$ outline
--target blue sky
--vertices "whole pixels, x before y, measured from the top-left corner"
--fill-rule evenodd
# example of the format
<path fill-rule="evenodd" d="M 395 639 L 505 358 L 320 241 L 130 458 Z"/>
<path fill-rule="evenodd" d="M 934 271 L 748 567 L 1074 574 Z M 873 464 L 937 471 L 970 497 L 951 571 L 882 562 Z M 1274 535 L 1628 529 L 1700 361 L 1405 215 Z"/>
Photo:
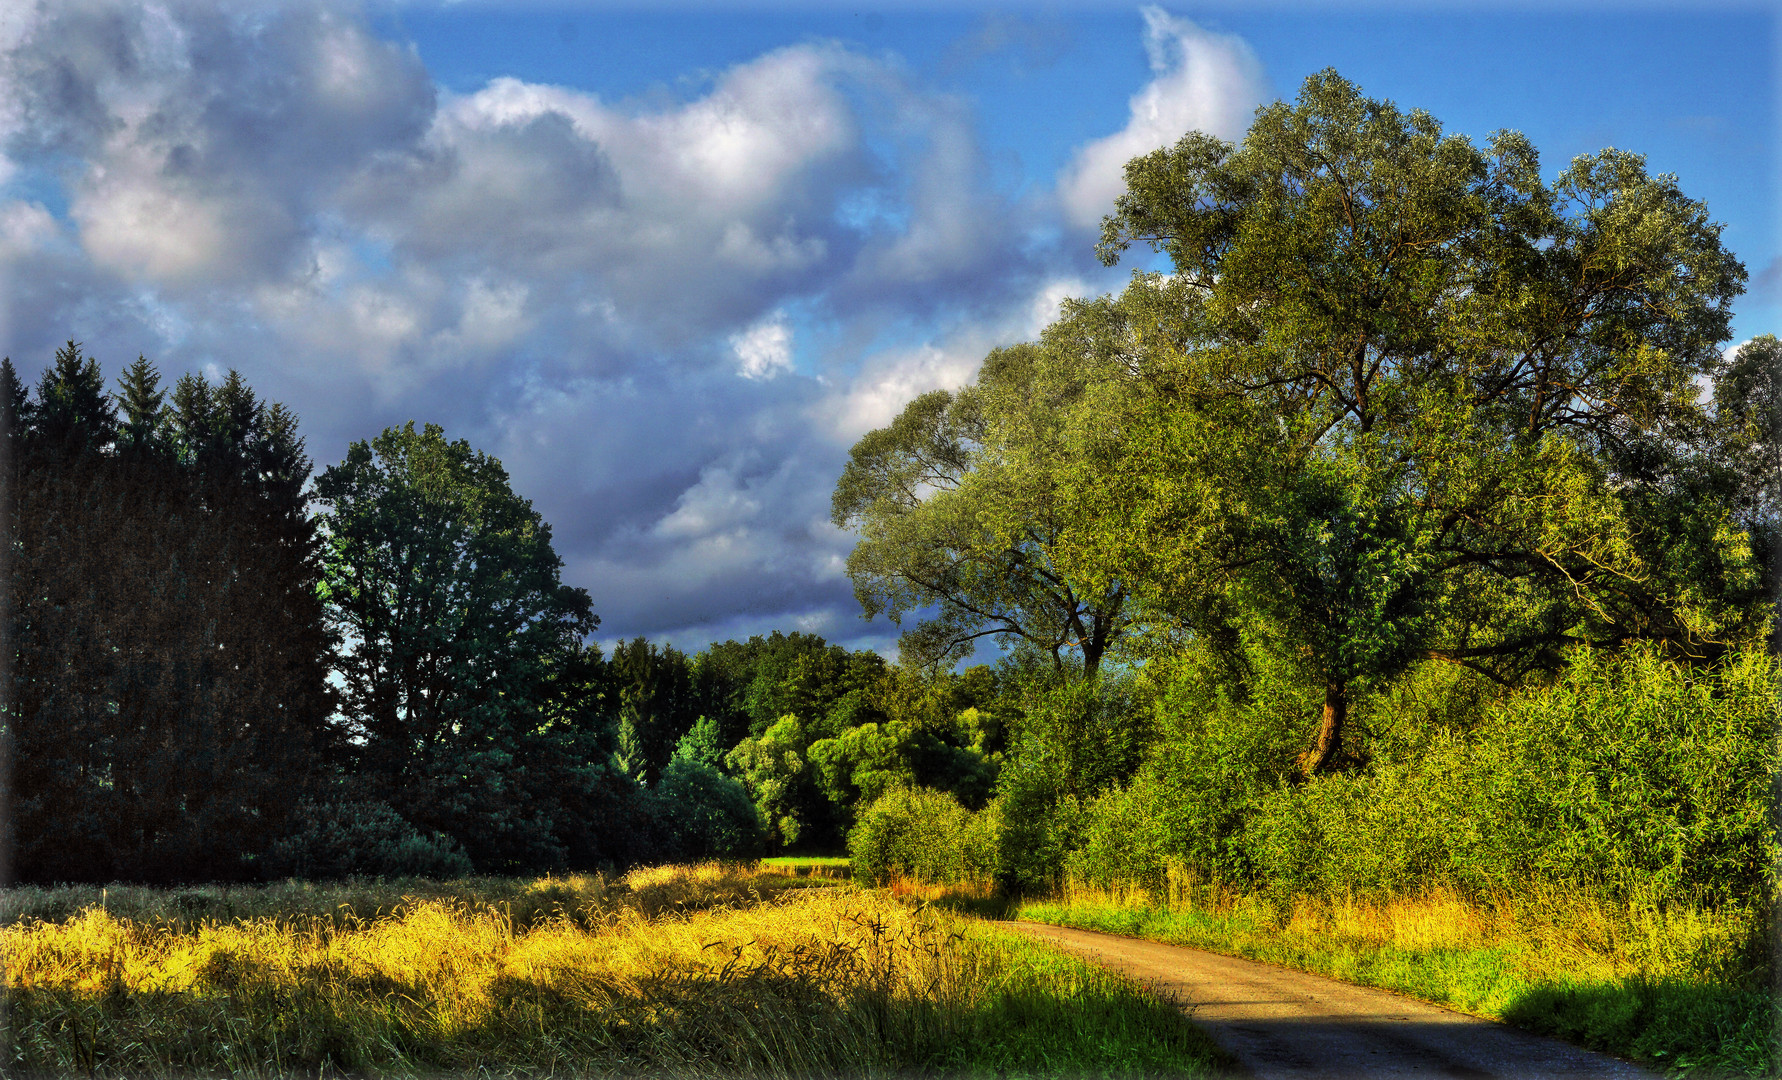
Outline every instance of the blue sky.
<path fill-rule="evenodd" d="M 1752 275 L 1734 340 L 1778 329 L 1776 17 L 1763 7 L 1456 6 L 1433 14 L 1359 5 L 1223 7 L 1054 6 L 1039 16 L 1010 5 L 837 13 L 819 6 L 654 10 L 588 5 L 62 2 L 0 11 L 0 348 L 33 379 L 62 339 L 81 339 L 113 378 L 140 352 L 166 375 L 239 368 L 256 389 L 296 410 L 318 466 L 341 460 L 348 442 L 415 418 L 496 454 L 553 527 L 567 580 L 592 593 L 605 638 L 643 634 L 687 647 L 776 628 L 813 630 L 857 646 L 889 647 L 894 629 L 860 621 L 841 567 L 851 540 L 827 524 L 828 493 L 852 442 L 921 391 L 968 381 L 987 349 L 1034 336 L 1064 297 L 1118 288 L 1129 269 L 1103 270 L 1092 258 L 1094 223 L 1118 190 L 1119 163 L 1197 126 L 1238 139 L 1251 111 L 1324 67 L 1478 141 L 1507 126 L 1530 136 L 1551 176 L 1575 155 L 1611 146 L 1638 152 L 1708 206 Z"/>

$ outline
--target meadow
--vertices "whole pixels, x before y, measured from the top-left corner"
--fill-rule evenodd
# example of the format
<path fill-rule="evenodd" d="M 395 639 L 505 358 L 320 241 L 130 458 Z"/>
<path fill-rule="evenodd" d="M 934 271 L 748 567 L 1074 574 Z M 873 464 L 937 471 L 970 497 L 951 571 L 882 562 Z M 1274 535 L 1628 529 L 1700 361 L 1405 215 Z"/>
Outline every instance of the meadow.
<path fill-rule="evenodd" d="M 0 897 L 0 939 L 10 996 L 5 1048 L 8 1075 L 195 1076 L 365 1075 L 738 1076 L 1201 1076 L 1217 1070 L 1220 1055 L 1175 1007 L 1108 973 L 1036 946 L 990 924 L 826 878 L 754 866 L 709 864 L 635 871 L 625 876 L 275 885 L 266 887 L 14 889 Z"/>

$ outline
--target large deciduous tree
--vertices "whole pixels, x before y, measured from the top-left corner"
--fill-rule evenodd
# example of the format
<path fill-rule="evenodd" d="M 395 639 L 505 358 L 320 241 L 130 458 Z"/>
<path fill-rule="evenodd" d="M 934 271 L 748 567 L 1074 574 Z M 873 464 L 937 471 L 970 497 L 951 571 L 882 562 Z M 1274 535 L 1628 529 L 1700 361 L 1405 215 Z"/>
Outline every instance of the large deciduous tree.
<path fill-rule="evenodd" d="M 1752 631 L 1762 592 L 1727 471 L 1713 466 L 1721 441 L 1697 394 L 1698 381 L 1721 374 L 1731 306 L 1746 276 L 1703 207 L 1635 155 L 1611 150 L 1575 159 L 1551 185 L 1540 179 L 1536 150 L 1517 132 L 1498 132 L 1481 148 L 1419 111 L 1402 112 L 1327 72 L 1308 78 L 1297 102 L 1264 107 L 1240 146 L 1196 133 L 1127 165 L 1127 191 L 1104 223 L 1100 254 L 1111 265 L 1135 242 L 1168 256 L 1172 274 L 1137 274 L 1124 296 L 1074 304 L 1052 331 L 1054 361 L 1088 371 L 1093 386 L 1070 424 L 1070 450 L 1058 458 L 1060 516 L 1086 525 L 1066 534 L 1055 561 L 1076 581 L 1116 581 L 1205 640 L 1244 638 L 1298 664 L 1324 695 L 1323 723 L 1307 771 L 1340 765 L 1351 692 L 1425 657 L 1465 664 L 1503 681 L 1556 661 L 1563 647 L 1658 639 L 1680 656 L 1710 656 Z"/>
<path fill-rule="evenodd" d="M 345 461 L 326 470 L 315 484 L 328 543 L 325 582 L 330 618 L 347 643 L 337 666 L 344 685 L 344 710 L 360 738 L 360 778 L 413 824 L 456 837 L 484 873 L 576 863 L 587 833 L 628 829 L 624 822 L 589 820 L 565 799 L 593 805 L 611 801 L 609 772 L 590 710 L 561 700 L 567 686 L 588 683 L 585 672 L 564 682 L 559 672 L 577 667 L 581 639 L 599 624 L 586 591 L 563 585 L 549 527 L 527 501 L 514 493 L 499 461 L 445 436 L 435 424 L 418 431 L 412 422 L 351 446 Z"/>
<path fill-rule="evenodd" d="M 1061 670 L 1070 656 L 1090 676 L 1130 623 L 1124 584 L 1114 580 L 1089 588 L 1059 567 L 1054 552 L 1081 525 L 1056 504 L 1056 477 L 1047 460 L 1049 446 L 1059 437 L 1057 422 L 1081 388 L 1069 382 L 1042 383 L 1034 346 L 995 351 L 986 359 L 976 384 L 955 392 L 939 390 L 917 397 L 889 426 L 870 432 L 855 445 L 832 498 L 832 521 L 861 534 L 846 566 L 867 619 L 883 612 L 898 624 L 914 613 L 920 620 L 900 638 L 904 660 L 922 666 L 948 666 L 971 655 L 979 638 L 992 637 L 1005 646 L 1024 644 L 1050 655 Z"/>
<path fill-rule="evenodd" d="M 1782 342 L 1774 335 L 1762 335 L 1742 345 L 1715 382 L 1714 401 L 1716 433 L 1722 451 L 1714 457 L 1726 485 L 1733 489 L 1737 519 L 1751 534 L 1753 550 L 1765 569 L 1765 591 L 1771 600 L 1772 622 L 1771 651 L 1782 652 Z"/>

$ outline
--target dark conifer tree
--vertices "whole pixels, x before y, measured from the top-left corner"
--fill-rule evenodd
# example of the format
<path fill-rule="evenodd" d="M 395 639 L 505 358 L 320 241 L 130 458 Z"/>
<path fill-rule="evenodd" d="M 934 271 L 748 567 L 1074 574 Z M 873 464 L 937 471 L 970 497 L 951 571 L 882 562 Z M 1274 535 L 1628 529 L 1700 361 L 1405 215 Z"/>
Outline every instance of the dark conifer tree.
<path fill-rule="evenodd" d="M 635 778 L 652 785 L 667 765 L 680 738 L 693 726 L 699 715 L 699 703 L 695 695 L 691 664 L 687 656 L 669 644 L 659 647 L 641 637 L 617 645 L 610 663 L 611 676 L 619 697 L 618 740 L 622 766 Z"/>
<path fill-rule="evenodd" d="M 260 405 L 237 375 L 215 393 L 199 376 L 180 380 L 172 407 L 165 406 L 157 372 L 141 357 L 119 380 L 120 421 L 102 390 L 97 366 L 70 343 L 39 384 L 37 403 L 22 402 L 10 364 L 0 364 L 0 405 L 27 416 L 13 485 L 18 501 L 12 616 L 17 869 L 25 880 L 170 880 L 250 876 L 254 857 L 281 834 L 289 807 L 320 774 L 329 751 L 331 640 L 320 619 L 318 543 L 301 490 L 309 469 L 289 411 Z"/>
<path fill-rule="evenodd" d="M 10 358 L 0 359 L 0 430 L 8 440 L 16 440 L 32 421 L 32 410 L 28 389 L 19 378 Z"/>
<path fill-rule="evenodd" d="M 103 377 L 95 360 L 81 355 L 79 343 L 70 341 L 56 353 L 54 364 L 43 373 L 37 389 L 36 413 L 32 429 L 36 451 L 67 454 L 110 448 L 116 433 L 116 418 L 104 389 Z"/>
<path fill-rule="evenodd" d="M 166 450 L 165 433 L 167 422 L 165 392 L 160 389 L 160 377 L 154 366 L 140 355 L 138 360 L 127 369 L 119 381 L 120 393 L 116 395 L 116 401 L 123 414 L 117 437 L 117 443 L 120 454 L 127 457 L 152 457 Z"/>

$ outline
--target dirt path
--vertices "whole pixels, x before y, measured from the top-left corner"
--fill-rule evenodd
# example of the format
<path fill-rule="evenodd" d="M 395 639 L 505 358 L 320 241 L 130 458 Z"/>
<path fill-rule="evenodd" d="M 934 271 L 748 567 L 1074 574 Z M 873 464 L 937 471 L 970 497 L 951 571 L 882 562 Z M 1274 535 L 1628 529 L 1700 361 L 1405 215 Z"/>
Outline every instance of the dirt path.
<path fill-rule="evenodd" d="M 1198 950 L 1094 932 L 1033 923 L 1015 923 L 1015 930 L 1079 953 L 1181 1002 L 1195 1021 L 1258 1080 L 1373 1077 L 1538 1078 L 1652 1078 L 1657 1076 L 1617 1059 L 1382 990 L 1355 986 L 1318 976 Z"/>

